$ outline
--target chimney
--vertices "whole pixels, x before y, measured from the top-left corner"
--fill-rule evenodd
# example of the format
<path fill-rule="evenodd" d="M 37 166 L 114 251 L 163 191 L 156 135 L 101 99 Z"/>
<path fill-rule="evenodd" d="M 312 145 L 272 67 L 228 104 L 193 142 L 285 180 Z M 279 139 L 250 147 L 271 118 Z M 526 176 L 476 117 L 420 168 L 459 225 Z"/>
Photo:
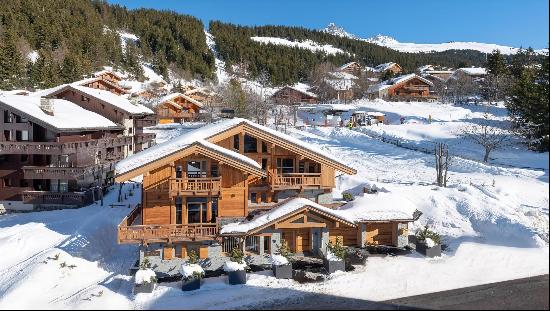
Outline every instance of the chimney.
<path fill-rule="evenodd" d="M 42 98 L 41 96 L 40 100 L 40 104 L 39 106 L 42 111 L 47 114 L 51 116 L 55 115 L 54 114 L 54 111 L 53 102 L 51 99 L 47 98 Z"/>

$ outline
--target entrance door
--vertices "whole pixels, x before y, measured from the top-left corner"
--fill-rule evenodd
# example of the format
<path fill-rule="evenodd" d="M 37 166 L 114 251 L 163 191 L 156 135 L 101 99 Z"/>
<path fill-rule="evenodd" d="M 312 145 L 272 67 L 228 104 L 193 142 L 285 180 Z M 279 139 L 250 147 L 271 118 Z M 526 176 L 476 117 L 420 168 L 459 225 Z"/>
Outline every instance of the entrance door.
<path fill-rule="evenodd" d="M 188 222 L 189 224 L 196 223 L 202 223 L 207 222 L 207 198 L 193 197 L 188 197 L 187 200 L 187 206 Z"/>
<path fill-rule="evenodd" d="M 282 239 L 286 241 L 289 247 L 293 253 L 306 253 L 311 252 L 311 232 L 309 228 L 305 229 L 287 230 L 282 231 Z"/>

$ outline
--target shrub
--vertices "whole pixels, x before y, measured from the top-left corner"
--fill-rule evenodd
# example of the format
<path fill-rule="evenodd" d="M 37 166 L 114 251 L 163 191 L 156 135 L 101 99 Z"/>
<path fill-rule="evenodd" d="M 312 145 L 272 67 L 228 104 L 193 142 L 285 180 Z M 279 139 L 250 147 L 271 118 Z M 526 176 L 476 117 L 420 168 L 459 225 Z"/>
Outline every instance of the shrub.
<path fill-rule="evenodd" d="M 199 259 L 199 257 L 196 251 L 195 250 L 191 250 L 189 253 L 188 258 L 189 256 L 188 263 L 191 264 L 197 264 Z"/>
<path fill-rule="evenodd" d="M 238 247 L 234 247 L 231 252 L 230 255 L 230 259 L 232 262 L 236 262 L 242 264 L 244 260 L 244 254 L 242 250 Z"/>
<path fill-rule="evenodd" d="M 346 253 L 346 249 L 342 244 L 339 237 L 337 237 L 335 243 L 329 242 L 327 246 L 328 250 L 338 258 L 342 260 L 345 259 Z"/>
<path fill-rule="evenodd" d="M 345 192 L 342 194 L 343 200 L 344 200 L 348 202 L 353 201 L 354 199 L 354 195 L 349 192 Z"/>
<path fill-rule="evenodd" d="M 148 258 L 146 256 L 143 261 L 140 265 L 140 269 L 144 270 L 147 269 L 151 267 L 151 264 Z"/>
<path fill-rule="evenodd" d="M 441 238 L 439 234 L 429 229 L 428 225 L 427 225 L 422 229 L 417 230 L 416 235 L 415 233 L 417 241 L 421 241 L 424 242 L 428 237 L 432 240 L 437 244 L 441 244 Z"/>
<path fill-rule="evenodd" d="M 280 246 L 278 243 L 277 248 L 278 248 L 276 252 L 277 255 L 280 255 L 284 257 L 289 260 L 292 255 L 293 255 L 291 251 L 287 241 L 286 240 L 282 240 Z"/>

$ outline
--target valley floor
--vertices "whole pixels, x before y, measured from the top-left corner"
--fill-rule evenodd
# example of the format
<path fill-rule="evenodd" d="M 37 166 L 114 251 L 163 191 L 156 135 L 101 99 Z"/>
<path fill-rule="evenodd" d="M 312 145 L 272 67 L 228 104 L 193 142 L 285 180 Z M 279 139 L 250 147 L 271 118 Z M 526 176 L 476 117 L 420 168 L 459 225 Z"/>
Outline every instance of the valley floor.
<path fill-rule="evenodd" d="M 202 288 L 195 292 L 182 292 L 179 283 L 161 283 L 153 294 L 132 295 L 132 278 L 127 275 L 127 269 L 136 261 L 137 246 L 116 244 L 116 225 L 131 210 L 125 205 L 139 202 L 139 193 L 132 184 L 125 184 L 123 190 L 127 197 L 120 206 L 112 208 L 107 205 L 117 201 L 117 187 L 105 198 L 105 207 L 98 204 L 73 210 L 0 215 L 0 295 L 0 309 L 17 308 L 68 308 L 203 309 L 236 308 L 253 305 L 260 306 L 276 300 L 311 293 L 379 301 L 549 273 L 549 226 L 548 153 L 540 154 L 524 150 L 514 153 L 513 147 L 495 154 L 489 165 L 478 161 L 479 149 L 452 137 L 447 130 L 462 122 L 474 122 L 478 112 L 433 105 L 417 114 L 431 114 L 436 122 L 416 127 L 412 124 L 397 124 L 361 129 L 322 127 L 289 130 L 289 134 L 316 145 L 357 169 L 358 174 L 353 176 L 342 175 L 337 177 L 336 200 L 346 191 L 362 197 L 363 186 L 375 184 L 382 191 L 390 193 L 397 203 L 408 199 L 424 214 L 410 231 L 427 224 L 443 236 L 443 241 L 448 247 L 441 258 L 427 259 L 415 253 L 394 257 L 369 257 L 366 266 L 357 266 L 354 272 L 333 274 L 325 283 L 300 284 L 291 280 L 275 280 L 269 271 L 249 274 L 248 284 L 241 286 L 229 286 L 224 277 L 206 279 Z M 382 142 L 372 137 L 375 130 L 377 134 L 405 138 L 414 141 L 431 141 L 446 137 L 456 142 L 456 158 L 450 170 L 449 188 L 433 187 L 434 172 L 432 155 Z M 411 114 L 418 109 L 407 104 L 363 103 L 390 115 L 392 108 L 402 115 L 407 108 Z M 162 132 L 165 139 L 185 133 L 187 126 L 170 129 L 153 129 Z M 434 137 L 437 126 L 446 133 Z M 453 111 L 450 118 L 443 118 L 449 108 Z"/>

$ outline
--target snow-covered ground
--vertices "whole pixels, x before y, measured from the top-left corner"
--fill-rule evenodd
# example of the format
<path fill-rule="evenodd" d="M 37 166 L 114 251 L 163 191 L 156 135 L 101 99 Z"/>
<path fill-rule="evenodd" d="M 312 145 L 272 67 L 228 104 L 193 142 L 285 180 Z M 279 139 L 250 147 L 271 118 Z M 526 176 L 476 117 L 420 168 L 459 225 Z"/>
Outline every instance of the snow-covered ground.
<path fill-rule="evenodd" d="M 251 37 L 252 40 L 258 42 L 265 44 L 284 45 L 284 46 L 295 47 L 302 49 L 306 49 L 315 52 L 323 52 L 332 55 L 340 53 L 341 54 L 346 54 L 346 52 L 341 49 L 335 47 L 331 45 L 323 45 L 318 43 L 311 40 L 297 41 L 291 41 L 287 39 L 274 37 Z"/>
<path fill-rule="evenodd" d="M 182 292 L 179 283 L 161 283 L 153 294 L 131 295 L 132 279 L 125 274 L 135 260 L 136 245 L 116 246 L 116 225 L 130 210 L 126 207 L 89 206 L 81 209 L 6 215 L 0 216 L 0 302 L 0 308 L 131 308 L 140 309 L 179 308 L 202 309 L 237 308 L 310 292 L 378 301 L 406 296 L 548 273 L 549 251 L 548 245 L 549 217 L 548 170 L 521 167 L 548 167 L 548 155 L 531 152 L 518 145 L 515 158 L 513 149 L 496 153 L 491 165 L 465 158 L 457 158 L 450 169 L 449 188 L 439 188 L 432 185 L 435 175 L 432 155 L 399 147 L 371 138 L 375 134 L 402 137 L 414 142 L 456 138 L 453 133 L 455 123 L 476 122 L 482 112 L 474 106 L 460 107 L 430 103 L 393 103 L 364 101 L 355 103 L 357 107 L 385 112 L 391 125 L 370 126 L 368 130 L 351 130 L 346 128 L 320 127 L 288 130 L 292 136 L 318 146 L 325 152 L 357 169 L 357 176 L 338 175 L 334 198 L 340 198 L 343 190 L 362 196 L 362 186 L 375 184 L 386 191 L 383 196 L 395 198 L 395 202 L 410 201 L 424 214 L 410 229 L 411 233 L 426 223 L 442 235 L 447 248 L 441 258 L 427 259 L 417 254 L 393 257 L 370 257 L 365 267 L 357 266 L 356 271 L 332 275 L 325 283 L 300 284 L 291 280 L 277 280 L 268 272 L 250 274 L 247 285 L 231 286 L 226 283 L 226 277 L 208 278 L 198 292 Z M 197 124 L 167 125 L 151 129 L 162 140 L 181 135 Z M 427 120 L 431 114 L 432 124 L 399 124 L 399 116 L 407 116 Z M 464 143 L 457 153 L 474 157 L 479 154 L 476 146 Z M 492 114 L 504 118 L 506 112 L 497 106 Z M 105 202 L 116 201 L 116 191 L 111 191 Z M 127 200 L 135 203 L 140 198 L 136 195 Z M 130 191 L 128 184 L 123 192 Z"/>

